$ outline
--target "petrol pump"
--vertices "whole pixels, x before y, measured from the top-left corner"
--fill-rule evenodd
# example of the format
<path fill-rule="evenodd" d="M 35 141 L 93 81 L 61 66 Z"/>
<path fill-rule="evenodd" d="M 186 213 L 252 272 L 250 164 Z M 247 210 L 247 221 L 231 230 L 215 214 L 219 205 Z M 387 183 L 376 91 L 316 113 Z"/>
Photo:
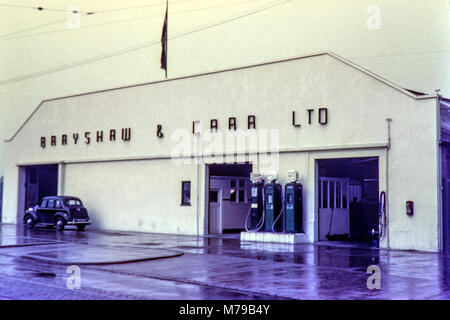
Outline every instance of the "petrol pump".
<path fill-rule="evenodd" d="M 282 205 L 282 188 L 280 184 L 276 182 L 277 178 L 276 176 L 269 176 L 268 179 L 269 183 L 266 184 L 264 188 L 264 194 L 265 216 L 265 231 L 274 232 L 281 232 L 283 227 L 282 220 L 279 219 L 281 215 Z"/>
<path fill-rule="evenodd" d="M 302 220 L 303 222 L 303 214 L 302 209 L 303 205 L 302 192 L 302 184 L 297 181 L 297 171 L 289 171 L 289 176 L 288 178 L 289 182 L 285 186 L 285 233 L 302 233 L 303 231 Z"/>
<path fill-rule="evenodd" d="M 261 228 L 263 220 L 263 198 L 264 180 L 260 174 L 251 173 L 250 177 L 251 183 L 251 193 L 250 216 L 250 221 L 251 229 L 253 230 L 257 229 L 258 230 Z"/>

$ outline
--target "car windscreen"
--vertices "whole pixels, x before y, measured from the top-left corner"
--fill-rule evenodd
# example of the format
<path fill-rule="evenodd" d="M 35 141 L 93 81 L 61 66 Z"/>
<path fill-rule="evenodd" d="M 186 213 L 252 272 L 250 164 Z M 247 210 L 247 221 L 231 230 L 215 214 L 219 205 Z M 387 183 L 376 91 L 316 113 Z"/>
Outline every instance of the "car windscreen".
<path fill-rule="evenodd" d="M 80 200 L 76 199 L 67 199 L 65 202 L 66 206 L 82 206 L 82 204 Z"/>

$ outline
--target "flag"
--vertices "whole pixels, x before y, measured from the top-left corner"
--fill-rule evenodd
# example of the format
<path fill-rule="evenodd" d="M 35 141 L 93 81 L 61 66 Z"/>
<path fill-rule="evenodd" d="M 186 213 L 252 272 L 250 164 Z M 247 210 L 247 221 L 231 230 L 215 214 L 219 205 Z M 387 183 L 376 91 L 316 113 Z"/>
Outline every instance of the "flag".
<path fill-rule="evenodd" d="M 161 69 L 164 69 L 167 77 L 167 40 L 168 20 L 168 2 L 166 2 L 166 10 L 164 22 L 162 31 L 161 42 L 162 47 L 161 58 Z"/>

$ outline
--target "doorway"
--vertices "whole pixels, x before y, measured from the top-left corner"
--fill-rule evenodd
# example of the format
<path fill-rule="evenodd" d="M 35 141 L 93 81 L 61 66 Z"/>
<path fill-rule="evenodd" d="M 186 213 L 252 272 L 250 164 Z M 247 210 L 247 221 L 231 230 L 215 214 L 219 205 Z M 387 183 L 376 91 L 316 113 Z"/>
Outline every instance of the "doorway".
<path fill-rule="evenodd" d="M 368 158 L 346 158 L 318 160 L 318 193 L 317 197 L 318 203 L 318 241 L 341 241 L 364 242 L 370 243 L 377 239 L 378 229 L 378 213 L 379 173 L 377 156 Z"/>
<path fill-rule="evenodd" d="M 348 201 L 349 197 L 349 186 L 350 180 L 346 178 L 319 177 L 319 219 L 320 227 L 319 240 L 327 240 L 327 235 L 350 235 L 350 218 Z"/>
<path fill-rule="evenodd" d="M 2 221 L 2 207 L 3 191 L 3 177 L 0 177 L 0 224 Z"/>
<path fill-rule="evenodd" d="M 222 225 L 222 218 L 221 220 L 222 214 L 221 210 L 222 208 L 222 188 L 211 187 L 209 193 L 209 211 L 210 223 L 209 225 L 210 229 L 210 233 L 216 234 L 218 233 L 222 233 L 223 228 Z"/>
<path fill-rule="evenodd" d="M 442 251 L 447 254 L 450 254 L 450 179 L 444 178 L 443 181 L 442 198 L 443 196 L 442 223 Z"/>
<path fill-rule="evenodd" d="M 442 238 L 441 251 L 447 254 L 450 254 L 450 143 L 444 140 L 441 146 L 442 187 L 442 228 L 441 226 Z"/>
<path fill-rule="evenodd" d="M 208 202 L 208 233 L 214 234 L 231 233 L 237 233 L 245 230 L 245 223 L 250 207 L 250 174 L 252 171 L 252 165 L 248 163 L 244 164 L 214 164 L 208 165 L 207 175 L 209 189 L 207 198 Z"/>
<path fill-rule="evenodd" d="M 25 176 L 26 174 L 25 183 L 25 209 L 41 203 L 43 197 L 57 195 L 58 173 L 58 165 L 39 165 L 35 166 L 27 166 L 25 169 Z"/>

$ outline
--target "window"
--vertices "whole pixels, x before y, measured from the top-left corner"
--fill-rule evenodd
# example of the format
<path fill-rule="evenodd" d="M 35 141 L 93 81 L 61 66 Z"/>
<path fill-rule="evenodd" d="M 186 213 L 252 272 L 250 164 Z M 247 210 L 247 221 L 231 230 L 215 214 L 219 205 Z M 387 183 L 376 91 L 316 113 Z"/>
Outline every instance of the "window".
<path fill-rule="evenodd" d="M 70 200 L 66 200 L 65 203 L 68 206 L 80 206 L 82 205 L 81 201 L 80 201 L 76 199 L 68 199 Z"/>
<path fill-rule="evenodd" d="M 231 190 L 230 188 L 230 201 L 232 202 L 236 202 L 236 189 L 232 188 Z"/>
<path fill-rule="evenodd" d="M 237 180 L 230 180 L 230 202 L 233 203 L 245 203 L 248 201 L 247 198 L 247 191 L 246 180 L 244 179 L 241 179 Z"/>
<path fill-rule="evenodd" d="M 211 190 L 209 193 L 209 201 L 215 203 L 219 202 L 218 201 L 218 191 L 214 190 Z"/>
<path fill-rule="evenodd" d="M 334 186 L 335 185 L 334 181 L 329 181 L 329 208 L 335 208 L 335 203 L 334 189 L 335 191 Z"/>
<path fill-rule="evenodd" d="M 191 205 L 190 201 L 191 191 L 191 182 L 189 181 L 182 181 L 182 194 L 181 205 Z"/>
<path fill-rule="evenodd" d="M 336 209 L 337 209 L 341 208 L 341 187 L 342 183 L 340 182 L 336 182 Z"/>
<path fill-rule="evenodd" d="M 55 204 L 55 208 L 61 208 L 61 202 L 58 200 L 56 200 Z"/>
<path fill-rule="evenodd" d="M 239 192 L 238 201 L 241 202 L 245 202 L 245 190 L 241 189 L 237 192 Z"/>
<path fill-rule="evenodd" d="M 42 207 L 44 208 L 47 207 L 47 200 L 43 200 L 41 206 Z"/>
<path fill-rule="evenodd" d="M 342 204 L 342 208 L 347 209 L 347 189 L 348 183 L 343 183 L 342 190 L 342 197 L 343 195 Z"/>
<path fill-rule="evenodd" d="M 328 186 L 328 181 L 323 181 L 322 189 L 323 191 L 323 199 L 322 208 L 324 208 L 324 209 L 328 208 L 328 191 L 329 193 Z"/>
<path fill-rule="evenodd" d="M 54 200 L 52 199 L 48 201 L 48 205 L 47 208 L 54 208 Z"/>

